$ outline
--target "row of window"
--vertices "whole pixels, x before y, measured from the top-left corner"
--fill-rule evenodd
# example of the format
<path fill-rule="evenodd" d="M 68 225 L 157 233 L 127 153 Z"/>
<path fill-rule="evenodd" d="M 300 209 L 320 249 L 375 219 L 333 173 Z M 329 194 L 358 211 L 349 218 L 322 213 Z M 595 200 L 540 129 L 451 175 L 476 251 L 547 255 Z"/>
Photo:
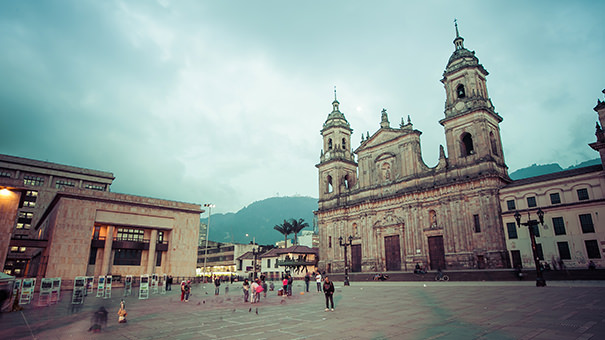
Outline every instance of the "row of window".
<path fill-rule="evenodd" d="M 587 257 L 590 259 L 597 259 L 601 258 L 598 241 L 596 240 L 584 240 Z M 557 243 L 557 247 L 559 254 L 559 258 L 562 260 L 572 260 L 571 253 L 568 242 L 562 241 Z M 536 246 L 536 255 L 539 259 L 543 261 L 545 260 L 541 244 L 537 243 Z M 518 250 L 514 250 L 516 251 L 512 251 L 514 258 L 518 254 L 520 254 Z"/>
<path fill-rule="evenodd" d="M 594 225 L 591 214 L 580 214 L 579 218 L 581 229 L 583 234 L 590 233 L 595 233 Z M 565 223 L 563 217 L 553 217 L 552 222 L 553 230 L 555 235 L 566 235 Z M 515 222 L 508 222 L 507 225 L 508 239 L 518 239 L 517 230 L 517 226 Z M 540 232 L 537 224 L 533 229 L 534 236 L 540 237 Z"/>
<path fill-rule="evenodd" d="M 576 191 L 577 195 L 579 201 L 590 200 L 588 189 L 583 188 Z M 550 196 L 550 203 L 553 205 L 561 203 L 561 198 L 559 193 L 552 193 L 548 196 Z M 536 196 L 526 197 L 527 206 L 528 208 L 537 207 Z M 508 211 L 517 209 L 515 200 L 507 200 L 506 202 Z"/>
<path fill-rule="evenodd" d="M 114 258 L 113 265 L 121 265 L 138 266 L 141 264 L 142 250 L 132 249 L 116 249 L 114 253 Z M 95 265 L 96 263 L 97 252 L 99 248 L 91 248 L 89 258 L 89 265 Z M 162 251 L 156 251 L 156 266 L 161 266 L 162 258 Z"/>

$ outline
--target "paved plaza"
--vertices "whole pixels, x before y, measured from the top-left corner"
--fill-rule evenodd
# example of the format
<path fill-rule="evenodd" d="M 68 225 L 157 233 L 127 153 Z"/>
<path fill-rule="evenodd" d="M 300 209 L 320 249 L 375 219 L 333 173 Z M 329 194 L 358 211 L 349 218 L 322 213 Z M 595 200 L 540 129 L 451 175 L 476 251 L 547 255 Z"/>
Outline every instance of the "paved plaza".
<path fill-rule="evenodd" d="M 335 311 L 325 312 L 325 299 L 312 282 L 309 293 L 301 294 L 303 283 L 296 281 L 293 297 L 283 298 L 273 291 L 258 304 L 244 303 L 241 297 L 241 283 L 222 284 L 220 296 L 214 296 L 214 285 L 200 284 L 193 287 L 193 294 L 188 303 L 181 302 L 178 284 L 165 295 L 151 295 L 148 300 L 140 300 L 133 296 L 125 298 L 128 314 L 128 324 L 117 324 L 117 313 L 122 290 L 114 288 L 111 299 L 88 297 L 84 305 L 74 310 L 69 303 L 71 292 L 63 290 L 60 304 L 46 307 L 26 306 L 22 312 L 4 313 L 0 319 L 0 339 L 281 339 L 540 339 L 547 340 L 570 339 L 605 339 L 605 281 L 550 281 L 547 287 L 538 288 L 533 281 L 511 282 L 388 282 L 352 282 L 350 286 L 344 288 L 342 282 L 336 282 Z M 109 311 L 109 321 L 101 333 L 89 333 L 92 313 L 102 305 Z M 225 287 L 229 287 L 229 292 L 225 295 Z"/>

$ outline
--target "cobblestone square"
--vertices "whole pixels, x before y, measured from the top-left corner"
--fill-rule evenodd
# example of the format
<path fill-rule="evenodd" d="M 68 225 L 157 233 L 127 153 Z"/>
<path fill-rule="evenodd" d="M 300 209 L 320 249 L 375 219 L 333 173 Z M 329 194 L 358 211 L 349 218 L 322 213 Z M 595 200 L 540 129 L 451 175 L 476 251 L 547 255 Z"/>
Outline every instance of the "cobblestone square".
<path fill-rule="evenodd" d="M 164 295 L 151 295 L 148 300 L 140 300 L 135 296 L 126 297 L 128 322 L 121 325 L 116 320 L 122 289 L 114 289 L 111 300 L 89 296 L 80 309 L 73 309 L 69 303 L 71 291 L 62 291 L 60 304 L 44 307 L 26 306 L 22 312 L 4 313 L 0 321 L 0 339 L 287 339 L 538 339 L 547 340 L 570 339 L 605 339 L 605 284 L 601 281 L 550 281 L 547 287 L 538 288 L 533 281 L 510 282 L 353 282 L 347 287 L 336 281 L 335 311 L 325 312 L 324 296 L 310 288 L 310 292 L 302 294 L 303 284 L 296 281 L 293 297 L 283 298 L 273 291 L 258 304 L 244 303 L 241 294 L 241 283 L 221 285 L 221 295 L 215 297 L 213 285 L 207 284 L 194 285 L 190 302 L 181 302 L 178 287 Z M 99 333 L 89 333 L 92 312 L 103 306 L 110 312 L 107 326 Z M 229 285 L 229 294 L 223 291 Z"/>

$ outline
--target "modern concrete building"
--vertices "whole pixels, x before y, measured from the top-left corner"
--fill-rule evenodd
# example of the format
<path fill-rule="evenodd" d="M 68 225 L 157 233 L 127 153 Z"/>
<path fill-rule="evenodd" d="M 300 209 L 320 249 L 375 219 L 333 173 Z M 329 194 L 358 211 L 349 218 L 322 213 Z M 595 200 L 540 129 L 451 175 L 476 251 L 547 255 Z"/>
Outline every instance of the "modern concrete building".
<path fill-rule="evenodd" d="M 8 243 L 2 238 L 0 252 L 8 252 L 4 266 L 4 272 L 18 276 L 35 277 L 62 277 L 68 279 L 85 275 L 136 275 L 157 273 L 178 276 L 195 276 L 197 242 L 199 235 L 199 218 L 202 211 L 200 205 L 108 192 L 113 174 L 2 155 L 0 167 L 0 187 L 5 193 L 0 204 L 2 236 L 7 235 Z"/>
<path fill-rule="evenodd" d="M 0 197 L 2 206 L 12 205 L 13 210 L 2 213 L 3 222 L 0 226 L 2 238 L 0 242 L 0 266 L 5 273 L 19 277 L 26 276 L 29 268 L 37 267 L 46 243 L 39 240 L 38 232 L 32 227 L 39 222 L 40 218 L 57 193 L 69 188 L 78 188 L 88 191 L 109 191 L 114 178 L 112 173 L 11 156 L 0 154 L 0 187 L 7 188 L 4 195 Z"/>
<path fill-rule="evenodd" d="M 420 144 L 421 131 L 414 129 L 409 116 L 406 123 L 402 117 L 400 127 L 392 127 L 386 110 L 382 110 L 379 129 L 371 135 L 362 136 L 361 144 L 353 151 L 351 141 L 352 130 L 336 99 L 332 103 L 333 108 L 322 127 L 323 147 L 318 167 L 319 177 L 319 206 L 316 214 L 319 232 L 320 270 L 343 272 L 345 265 L 344 250 L 339 243 L 339 236 L 346 240 L 352 235 L 348 264 L 353 272 L 410 270 L 419 262 L 434 269 L 508 268 L 510 264 L 500 217 L 500 205 L 498 190 L 510 182 L 504 158 L 499 125 L 502 119 L 495 110 L 487 91 L 486 77 L 488 73 L 474 54 L 465 47 L 456 27 L 455 48 L 447 64 L 441 80 L 445 88 L 445 116 L 439 122 L 444 128 L 447 151 L 441 146 L 438 164 L 433 167 L 427 166 L 422 159 Z"/>

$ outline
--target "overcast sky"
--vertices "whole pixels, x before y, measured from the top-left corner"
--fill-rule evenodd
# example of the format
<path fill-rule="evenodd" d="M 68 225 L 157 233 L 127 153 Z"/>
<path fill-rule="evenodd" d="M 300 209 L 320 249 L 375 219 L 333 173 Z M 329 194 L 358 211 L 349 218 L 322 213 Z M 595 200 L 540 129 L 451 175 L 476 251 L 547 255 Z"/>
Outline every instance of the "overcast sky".
<path fill-rule="evenodd" d="M 111 191 L 187 202 L 216 204 L 215 212 L 234 212 L 255 201 L 269 197 L 298 195 L 318 197 L 318 174 L 315 166 L 320 158 L 322 125 L 330 112 L 336 86 L 340 107 L 354 130 L 353 147 L 359 146 L 362 132 L 374 133 L 380 126 L 380 110 L 386 107 L 392 126 L 398 126 L 401 118 L 410 115 L 415 128 L 421 131 L 423 160 L 430 168 L 437 164 L 440 143 L 445 146 L 444 128 L 437 122 L 444 117 L 445 92 L 440 80 L 453 49 L 455 17 L 466 48 L 473 50 L 489 73 L 487 87 L 495 109 L 505 119 L 500 125 L 506 160 L 510 172 L 531 165 L 557 162 L 564 167 L 599 156 L 587 144 L 595 141 L 596 113 L 592 110 L 605 87 L 605 2 L 601 1 L 145 1 L 0 1 L 0 114 L 2 118 L 0 153 L 111 172 L 116 176 Z"/>

